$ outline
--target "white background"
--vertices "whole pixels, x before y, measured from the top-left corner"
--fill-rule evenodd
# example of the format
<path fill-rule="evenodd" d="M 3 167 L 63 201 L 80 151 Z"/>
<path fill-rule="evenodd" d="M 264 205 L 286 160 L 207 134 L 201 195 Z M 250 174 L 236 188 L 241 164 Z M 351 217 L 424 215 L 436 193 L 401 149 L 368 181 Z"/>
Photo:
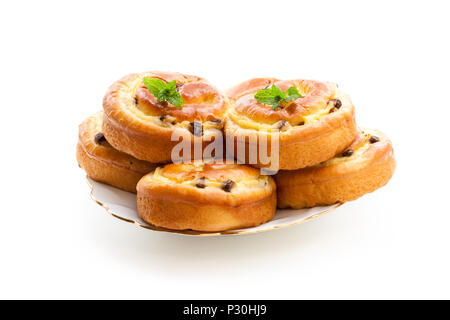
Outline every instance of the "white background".
<path fill-rule="evenodd" d="M 450 298 L 450 224 L 449 151 L 450 85 L 449 6 L 447 1 L 202 1 L 173 1 L 5 1 L 0 4 L 1 186 L 0 255 L 0 298 L 432 298 Z M 381 129 L 392 138 L 397 159 L 397 172 L 387 186 L 314 221 L 294 227 L 255 235 L 208 238 L 188 237 L 144 230 L 112 218 L 90 199 L 83 171 L 79 169 L 75 159 L 78 123 L 100 109 L 104 92 L 111 83 L 126 74 L 157 69 L 196 74 L 205 77 L 222 89 L 253 76 L 270 76 L 334 81 L 353 98 L 359 125 Z"/>

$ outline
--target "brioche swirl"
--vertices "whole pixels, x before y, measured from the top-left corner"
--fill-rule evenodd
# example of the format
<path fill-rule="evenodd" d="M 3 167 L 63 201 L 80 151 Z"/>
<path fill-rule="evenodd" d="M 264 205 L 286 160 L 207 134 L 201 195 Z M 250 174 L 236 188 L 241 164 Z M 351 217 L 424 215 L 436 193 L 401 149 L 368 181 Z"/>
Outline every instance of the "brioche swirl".
<path fill-rule="evenodd" d="M 190 229 L 202 231 L 220 231 L 259 225 L 271 219 L 275 211 L 276 203 L 276 187 L 272 178 L 268 176 L 262 176 L 258 169 L 236 164 L 217 164 L 197 161 L 189 164 L 169 164 L 143 177 L 137 186 L 138 194 L 138 211 L 141 218 L 145 221 L 154 225 L 171 229 Z"/>
<path fill-rule="evenodd" d="M 212 141 L 214 134 L 213 129 L 221 130 L 223 125 L 219 122 L 223 119 L 227 104 L 224 96 L 206 80 L 200 77 L 178 73 L 155 71 L 129 75 L 114 83 L 105 94 L 103 105 L 105 113 L 103 131 L 109 142 L 117 149 L 130 154 L 139 159 L 155 162 L 167 162 L 171 160 L 171 150 L 179 142 L 171 141 L 172 135 L 176 129 L 182 134 L 192 134 L 192 123 L 197 123 L 201 128 L 200 134 L 205 145 Z M 178 108 L 165 101 L 159 103 L 143 84 L 144 77 L 157 78 L 165 82 L 176 81 L 177 89 L 184 101 L 183 107 Z"/>
<path fill-rule="evenodd" d="M 308 80 L 280 80 L 273 78 L 255 78 L 241 83 L 227 91 L 230 105 L 226 118 L 225 134 L 237 140 L 241 138 L 257 135 L 258 143 L 265 139 L 270 148 L 270 138 L 274 134 L 279 142 L 279 169 L 293 170 L 316 164 L 331 158 L 343 150 L 354 140 L 357 133 L 353 105 L 349 97 L 334 84 Z M 294 87 L 301 93 L 302 97 L 290 102 L 284 102 L 277 108 L 273 110 L 272 106 L 256 102 L 254 95 L 260 90 L 273 85 L 285 91 L 290 87 Z M 252 144 L 245 138 L 246 150 L 246 159 L 238 159 L 244 163 L 248 163 L 248 150 Z M 259 162 L 253 165 L 260 166 L 265 166 Z"/>

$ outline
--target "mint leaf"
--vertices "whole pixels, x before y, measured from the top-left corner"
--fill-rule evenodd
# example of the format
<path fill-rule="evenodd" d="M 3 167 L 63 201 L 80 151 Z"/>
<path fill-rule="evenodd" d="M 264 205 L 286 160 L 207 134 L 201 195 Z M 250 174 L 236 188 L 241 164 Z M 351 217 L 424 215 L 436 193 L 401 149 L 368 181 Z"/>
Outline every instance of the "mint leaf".
<path fill-rule="evenodd" d="M 273 111 L 278 107 L 280 103 L 285 102 L 289 102 L 296 99 L 302 97 L 298 90 L 294 87 L 290 87 L 286 92 L 283 91 L 279 88 L 274 85 L 270 88 L 259 90 L 254 96 L 258 103 L 264 103 L 262 104 L 272 105 Z"/>
<path fill-rule="evenodd" d="M 183 100 L 180 94 L 177 95 L 179 96 L 172 96 L 168 97 L 167 101 L 171 104 L 175 106 L 176 107 L 182 107 L 183 105 Z"/>
<path fill-rule="evenodd" d="M 183 100 L 176 87 L 176 81 L 174 80 L 170 82 L 166 83 L 160 79 L 154 78 L 150 78 L 144 77 L 143 81 L 145 86 L 146 86 L 150 93 L 154 95 L 158 102 L 166 101 L 175 106 L 176 107 L 183 107 Z"/>
<path fill-rule="evenodd" d="M 257 92 L 254 97 L 260 103 L 269 104 L 273 104 L 271 103 L 275 102 L 275 97 L 273 94 L 271 89 L 262 89 Z"/>
<path fill-rule="evenodd" d="M 144 85 L 148 88 L 149 92 L 155 96 L 156 97 L 158 96 L 160 91 L 164 89 L 166 87 L 166 83 L 163 81 L 159 79 L 155 78 L 149 78 L 145 77 L 144 80 Z"/>
<path fill-rule="evenodd" d="M 285 92 L 284 92 L 280 89 L 274 85 L 272 85 L 272 93 L 277 97 L 278 97 L 283 100 L 286 99 L 286 95 Z"/>
<path fill-rule="evenodd" d="M 172 82 L 167 83 L 166 87 L 171 90 L 175 90 L 176 88 L 176 81 L 174 80 L 170 81 Z"/>
<path fill-rule="evenodd" d="M 289 102 L 299 98 L 302 97 L 302 96 L 298 90 L 294 87 L 290 87 L 286 92 L 289 98 L 285 99 L 285 102 Z"/>
<path fill-rule="evenodd" d="M 276 109 L 279 105 L 287 97 L 285 93 L 273 84 L 271 88 L 270 88 L 259 90 L 254 96 L 258 103 L 261 103 L 271 105 L 273 109 Z"/>

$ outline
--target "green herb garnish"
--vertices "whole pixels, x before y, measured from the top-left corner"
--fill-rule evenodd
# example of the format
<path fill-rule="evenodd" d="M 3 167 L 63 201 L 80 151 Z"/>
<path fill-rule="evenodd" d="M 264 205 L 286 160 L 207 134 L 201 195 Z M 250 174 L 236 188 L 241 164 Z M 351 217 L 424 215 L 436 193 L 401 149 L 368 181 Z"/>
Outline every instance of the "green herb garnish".
<path fill-rule="evenodd" d="M 149 78 L 145 77 L 143 80 L 145 85 L 148 89 L 150 93 L 156 97 L 158 102 L 166 101 L 175 106 L 176 107 L 183 107 L 183 100 L 180 94 L 177 90 L 176 85 L 176 81 L 174 80 L 170 82 L 166 83 L 160 79 L 154 78 Z"/>
<path fill-rule="evenodd" d="M 295 87 L 291 87 L 285 92 L 280 89 L 274 85 L 270 88 L 259 90 L 254 96 L 258 103 L 269 104 L 267 105 L 272 105 L 273 111 L 283 102 L 289 102 L 301 97 L 303 96 L 300 93 Z"/>

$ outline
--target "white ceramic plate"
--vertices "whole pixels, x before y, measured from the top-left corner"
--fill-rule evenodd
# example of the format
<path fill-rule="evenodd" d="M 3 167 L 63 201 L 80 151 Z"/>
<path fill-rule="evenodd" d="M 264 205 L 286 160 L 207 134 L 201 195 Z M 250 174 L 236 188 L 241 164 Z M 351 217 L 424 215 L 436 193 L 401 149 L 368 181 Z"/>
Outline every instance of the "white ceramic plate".
<path fill-rule="evenodd" d="M 112 216 L 126 222 L 132 223 L 140 227 L 152 230 L 182 234 L 204 236 L 211 236 L 237 234 L 250 234 L 282 228 L 302 223 L 332 211 L 342 204 L 335 204 L 330 206 L 326 206 L 295 210 L 287 209 L 278 209 L 272 220 L 256 227 L 218 232 L 201 232 L 189 230 L 173 230 L 157 227 L 147 223 L 140 219 L 137 212 L 136 203 L 136 195 L 87 178 L 89 186 L 91 187 L 91 197 L 94 201 L 105 209 Z"/>

